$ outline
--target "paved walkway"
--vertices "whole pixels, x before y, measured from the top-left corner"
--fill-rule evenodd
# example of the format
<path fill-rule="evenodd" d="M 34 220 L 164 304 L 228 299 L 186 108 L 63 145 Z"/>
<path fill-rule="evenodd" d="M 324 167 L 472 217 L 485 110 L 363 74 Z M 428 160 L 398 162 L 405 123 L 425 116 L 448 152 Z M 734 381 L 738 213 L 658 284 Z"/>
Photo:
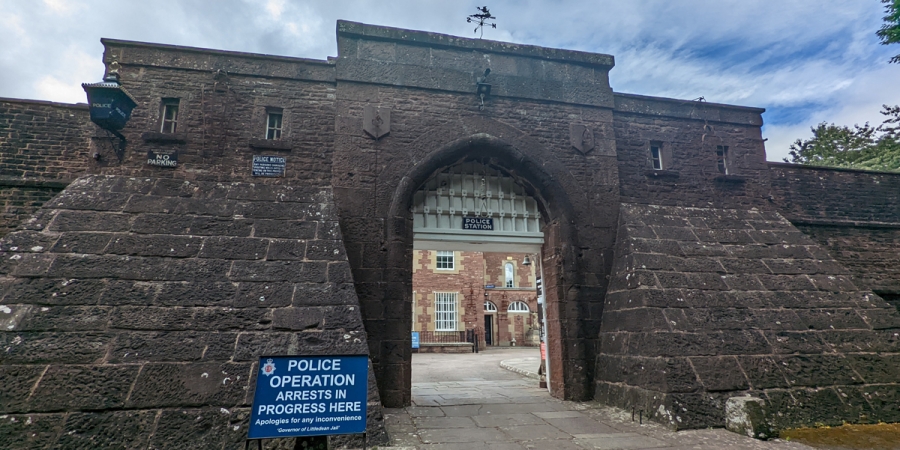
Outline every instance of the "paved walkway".
<path fill-rule="evenodd" d="M 413 406 L 401 409 L 387 409 L 386 424 L 395 449 L 465 450 L 488 449 L 496 450 L 519 449 L 692 449 L 709 450 L 732 449 L 810 449 L 803 445 L 781 441 L 758 441 L 719 429 L 673 432 L 657 424 L 632 422 L 630 413 L 591 402 L 565 402 L 553 398 L 531 378 L 505 370 L 500 366 L 530 370 L 529 358 L 538 359 L 528 350 L 491 350 L 477 354 L 449 355 L 415 354 L 413 358 Z"/>

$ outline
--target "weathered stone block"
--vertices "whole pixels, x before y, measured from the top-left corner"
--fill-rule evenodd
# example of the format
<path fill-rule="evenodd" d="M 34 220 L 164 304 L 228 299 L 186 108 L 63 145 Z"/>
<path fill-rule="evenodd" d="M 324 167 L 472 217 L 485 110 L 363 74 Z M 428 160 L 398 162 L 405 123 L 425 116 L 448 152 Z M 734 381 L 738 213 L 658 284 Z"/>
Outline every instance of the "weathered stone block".
<path fill-rule="evenodd" d="M 203 246 L 199 254 L 200 258 L 236 259 L 241 260 L 256 260 L 265 258 L 269 243 L 266 239 L 232 237 L 208 237 L 203 240 Z"/>
<path fill-rule="evenodd" d="M 29 410 L 36 411 L 99 410 L 121 408 L 125 403 L 126 397 L 141 367 L 134 365 L 104 365 L 86 366 L 52 365 L 46 371 L 28 402 Z"/>
<path fill-rule="evenodd" d="M 732 397 L 727 400 L 725 406 L 725 426 L 727 430 L 753 438 L 766 440 L 777 436 L 777 432 L 769 423 L 767 416 L 767 411 L 765 405 L 765 401 L 759 398 L 747 396 L 748 397 Z"/>
<path fill-rule="evenodd" d="M 157 332 L 119 332 L 109 354 L 109 363 L 132 363 L 170 361 L 180 361 L 184 362 L 200 360 L 206 344 L 206 336 L 200 332 L 194 331 L 177 332 L 169 331 L 161 331 Z"/>
<path fill-rule="evenodd" d="M 0 337 L 0 349 L 5 350 L 0 360 L 3 364 L 84 364 L 99 363 L 106 355 L 109 345 L 113 340 L 113 335 L 108 333 L 94 332 L 82 333 L 62 332 L 3 333 Z"/>
<path fill-rule="evenodd" d="M 89 413 L 71 413 L 67 419 L 56 445 L 60 448 L 141 448 L 147 445 L 148 439 L 154 428 L 157 411 L 119 411 L 117 412 Z"/>
<path fill-rule="evenodd" d="M 3 436 L 3 444 L 11 449 L 48 450 L 60 448 L 56 446 L 57 439 L 63 429 L 63 424 L 66 418 L 66 414 L 60 413 L 58 414 L 38 414 L 4 415 L 4 420 L 0 420 L 0 436 Z"/>
<path fill-rule="evenodd" d="M 133 408 L 187 407 L 201 405 L 231 407 L 242 403 L 249 378 L 250 363 L 151 363 L 144 366 L 136 382 L 126 407 Z"/>
<path fill-rule="evenodd" d="M 0 412 L 7 413 L 21 411 L 25 410 L 26 401 L 30 395 L 32 390 L 46 368 L 44 365 L 18 365 L 4 364 L 0 366 L 0 382 L 4 387 L 0 392 Z"/>
<path fill-rule="evenodd" d="M 294 285 L 289 283 L 279 282 L 239 282 L 238 291 L 234 298 L 234 306 L 237 308 L 254 307 L 259 308 L 273 308 L 290 306 L 292 301 L 294 289 Z"/>

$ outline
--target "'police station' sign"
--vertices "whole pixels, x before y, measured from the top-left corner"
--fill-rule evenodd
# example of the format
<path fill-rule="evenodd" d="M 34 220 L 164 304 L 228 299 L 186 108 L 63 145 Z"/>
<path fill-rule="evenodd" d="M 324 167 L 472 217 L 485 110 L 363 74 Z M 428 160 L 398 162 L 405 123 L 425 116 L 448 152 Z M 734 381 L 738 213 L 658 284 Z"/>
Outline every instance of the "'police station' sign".
<path fill-rule="evenodd" d="M 249 439 L 364 433 L 366 429 L 366 415 L 368 360 L 366 355 L 347 356 L 279 356 L 261 357 L 248 435 Z"/>
<path fill-rule="evenodd" d="M 469 217 L 463 217 L 463 230 L 486 230 L 490 231 L 493 230 L 493 218 Z"/>

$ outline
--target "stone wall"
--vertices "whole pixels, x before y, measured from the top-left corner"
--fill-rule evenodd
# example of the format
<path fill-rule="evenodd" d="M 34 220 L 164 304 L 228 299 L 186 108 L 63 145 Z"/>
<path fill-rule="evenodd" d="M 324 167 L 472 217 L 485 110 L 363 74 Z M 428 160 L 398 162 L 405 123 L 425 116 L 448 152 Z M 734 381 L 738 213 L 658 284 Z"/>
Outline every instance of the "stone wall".
<path fill-rule="evenodd" d="M 63 189 L 69 181 L 86 172 L 93 163 L 90 142 L 90 133 L 94 130 L 88 119 L 87 105 L 81 104 L 76 105 L 14 99 L 0 99 L 0 236 L 5 235 L 38 209 L 41 205 Z"/>
<path fill-rule="evenodd" d="M 832 256 L 850 270 L 859 286 L 874 290 L 881 295 L 895 297 L 900 293 L 900 233 L 900 174 L 843 169 L 824 168 L 777 163 L 770 163 L 772 178 L 772 199 L 779 209 L 795 225 L 829 251 Z"/>
<path fill-rule="evenodd" d="M 616 107 L 614 116 L 616 145 L 619 168 L 620 194 L 623 202 L 663 205 L 734 208 L 771 207 L 765 200 L 769 192 L 768 168 L 760 130 L 762 109 L 621 94 L 615 94 Z M 717 146 L 728 146 L 728 175 L 718 173 L 716 155 Z M 663 170 L 653 170 L 650 155 L 650 144 L 659 146 L 663 155 Z"/>
<path fill-rule="evenodd" d="M 879 297 L 852 284 L 849 272 L 822 248 L 775 212 L 622 204 L 614 270 L 603 318 L 601 353 L 597 363 L 597 400 L 629 409 L 633 408 L 676 429 L 723 425 L 725 399 L 750 393 L 766 399 L 775 428 L 838 424 L 863 420 L 892 422 L 900 420 L 896 404 L 900 396 L 896 375 L 900 369 L 900 313 Z"/>
<path fill-rule="evenodd" d="M 78 179 L 15 232 L 0 240 L 0 382 L 4 387 L 0 396 L 3 441 L 14 448 L 243 448 L 260 357 L 269 354 L 366 354 L 366 335 L 329 187 L 258 185 L 107 176 L 90 176 Z M 379 396 L 370 370 L 368 431 L 371 443 L 385 443 Z"/>
<path fill-rule="evenodd" d="M 281 184 L 296 183 L 326 185 L 330 183 L 334 122 L 334 65 L 323 61 L 140 43 L 105 39 L 104 61 L 108 64 L 114 59 L 120 63 L 121 83 L 139 103 L 123 133 L 130 143 L 124 161 L 120 163 L 112 156 L 102 173 L 133 176 L 166 177 L 195 180 L 240 181 L 261 181 L 251 176 L 252 156 L 257 155 L 283 156 L 288 160 L 284 177 L 278 179 Z M 165 98 L 179 98 L 179 119 L 176 133 L 160 133 L 161 101 Z M 281 108 L 283 115 L 283 136 L 277 142 L 266 139 L 266 108 Z M 146 165 L 148 151 L 167 154 L 178 153 L 178 166 L 173 169 Z"/>
<path fill-rule="evenodd" d="M 612 123 L 613 98 L 607 75 L 614 61 L 610 56 L 478 40 L 346 22 L 338 22 L 338 56 L 335 61 L 337 86 L 335 154 L 333 164 L 335 195 L 370 339 L 370 349 L 385 405 L 402 406 L 409 404 L 410 370 L 409 315 L 411 301 L 412 223 L 409 209 L 415 190 L 436 172 L 471 158 L 510 175 L 543 205 L 545 224 L 558 220 L 562 228 L 554 255 L 560 262 L 558 283 L 548 285 L 551 349 L 556 367 L 552 368 L 555 395 L 573 399 L 590 398 L 595 339 L 615 234 L 618 183 Z M 367 105 L 392 111 L 390 133 L 376 141 L 363 132 L 363 111 Z M 571 124 L 584 124 L 593 131 L 594 148 L 584 154 L 570 144 Z M 482 111 L 475 92 L 476 82 L 489 67 L 492 90 Z"/>

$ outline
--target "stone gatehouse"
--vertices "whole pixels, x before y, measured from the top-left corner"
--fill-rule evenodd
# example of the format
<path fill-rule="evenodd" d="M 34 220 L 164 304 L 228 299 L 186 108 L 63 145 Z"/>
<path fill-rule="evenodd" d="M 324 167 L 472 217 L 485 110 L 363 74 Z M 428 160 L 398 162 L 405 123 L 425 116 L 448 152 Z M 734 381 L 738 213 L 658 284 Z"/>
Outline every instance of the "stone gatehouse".
<path fill-rule="evenodd" d="M 519 243 L 541 257 L 551 394 L 560 398 L 601 402 L 644 411 L 676 429 L 724 425 L 724 400 L 749 393 L 766 399 L 778 427 L 865 421 L 900 421 L 900 315 L 890 303 L 900 294 L 900 175 L 766 163 L 761 109 L 618 93 L 608 85 L 613 56 L 463 38 L 341 21 L 337 26 L 338 56 L 323 61 L 103 39 L 105 64 L 119 64 L 122 84 L 139 103 L 124 132 L 129 146 L 119 160 L 107 135 L 89 121 L 86 106 L 8 99 L 0 100 L 0 199 L 3 203 L 0 280 L 0 435 L 15 448 L 150 447 L 233 448 L 243 444 L 259 354 L 367 353 L 370 359 L 369 422 L 371 442 L 384 442 L 380 408 L 409 405 L 414 260 L 416 196 L 430 182 L 461 167 L 477 165 L 535 203 L 529 212 L 540 228 L 508 229 L 500 241 Z M 253 156 L 285 158 L 282 176 L 252 176 Z M 456 225 L 466 216 L 461 209 L 435 209 L 432 214 Z M 173 168 L 148 165 L 150 153 L 178 161 Z M 492 87 L 483 99 L 475 94 L 479 82 Z M 499 208 L 484 216 L 502 224 Z"/>

